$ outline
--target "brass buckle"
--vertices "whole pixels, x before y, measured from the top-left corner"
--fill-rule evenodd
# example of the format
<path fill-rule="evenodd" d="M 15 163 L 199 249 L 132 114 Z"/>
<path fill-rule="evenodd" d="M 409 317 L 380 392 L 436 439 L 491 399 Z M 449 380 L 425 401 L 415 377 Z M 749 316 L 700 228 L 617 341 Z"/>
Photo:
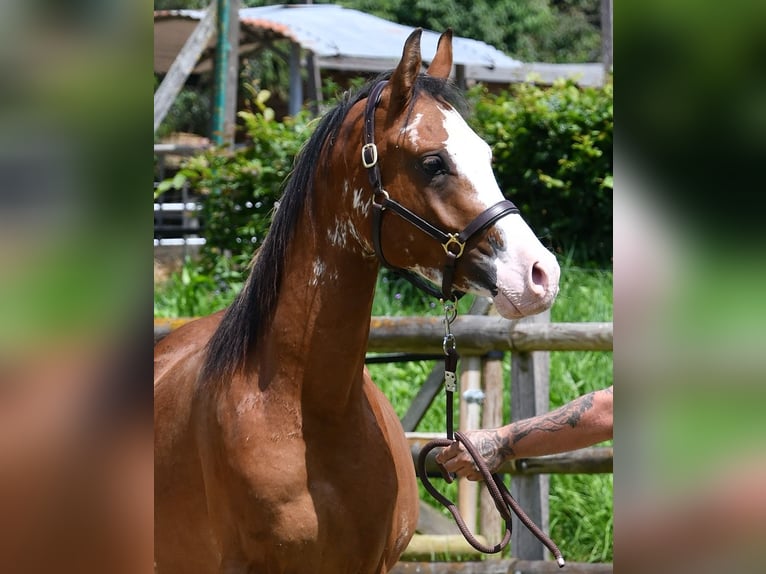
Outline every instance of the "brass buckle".
<path fill-rule="evenodd" d="M 373 143 L 368 143 L 363 145 L 361 153 L 362 153 L 362 162 L 364 167 L 369 169 L 375 166 L 378 160 L 378 153 L 376 145 Z M 366 152 L 371 149 L 372 156 L 372 160 L 369 162 L 367 161 Z"/>
<path fill-rule="evenodd" d="M 455 258 L 460 258 L 464 252 L 465 243 L 460 241 L 457 234 L 449 234 L 449 238 L 442 246 L 447 254 L 451 254 L 455 256 Z M 458 249 L 457 253 L 453 252 L 450 248 L 452 245 L 456 245 Z"/>

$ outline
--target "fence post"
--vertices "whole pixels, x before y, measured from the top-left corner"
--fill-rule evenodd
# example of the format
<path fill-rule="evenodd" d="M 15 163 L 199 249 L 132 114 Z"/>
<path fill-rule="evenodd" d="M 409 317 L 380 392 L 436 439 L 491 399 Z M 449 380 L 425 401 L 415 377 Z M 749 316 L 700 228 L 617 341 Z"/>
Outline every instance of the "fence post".
<path fill-rule="evenodd" d="M 547 350 L 533 352 L 513 352 L 511 360 L 511 420 L 514 421 L 531 417 L 549 411 L 549 386 L 550 354 Z M 511 480 L 511 493 L 532 520 L 546 533 L 549 529 L 549 509 L 548 505 L 549 483 L 549 475 L 514 476 Z M 511 552 L 514 557 L 526 560 L 545 560 L 546 549 L 514 515 Z M 522 319 L 526 322 L 550 322 L 550 309 L 543 313 Z"/>
<path fill-rule="evenodd" d="M 481 423 L 481 406 L 483 402 L 481 387 L 481 358 L 474 356 L 467 356 L 462 359 L 462 368 L 460 384 L 460 421 L 459 426 L 460 430 L 473 430 L 479 428 Z M 458 481 L 458 507 L 465 522 L 471 531 L 475 531 L 478 521 L 479 483 L 471 481 L 461 477 Z"/>
<path fill-rule="evenodd" d="M 503 359 L 505 355 L 502 351 L 493 351 L 482 359 L 482 381 L 485 395 L 482 413 L 482 428 L 496 428 L 503 425 Z M 479 532 L 492 544 L 501 539 L 503 523 L 490 494 L 486 488 L 481 488 L 480 493 L 480 525 Z M 486 560 L 501 560 L 501 554 L 489 554 Z"/>

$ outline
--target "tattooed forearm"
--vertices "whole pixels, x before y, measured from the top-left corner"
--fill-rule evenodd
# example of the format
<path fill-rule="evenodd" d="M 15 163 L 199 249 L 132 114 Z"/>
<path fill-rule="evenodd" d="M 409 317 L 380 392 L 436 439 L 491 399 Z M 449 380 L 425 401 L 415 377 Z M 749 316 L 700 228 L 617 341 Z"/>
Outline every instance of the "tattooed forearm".
<path fill-rule="evenodd" d="M 491 470 L 496 470 L 506 459 L 515 457 L 515 452 L 511 447 L 508 437 L 496 431 L 490 431 L 482 433 L 473 440 L 474 444 L 477 448 Z"/>
<path fill-rule="evenodd" d="M 506 460 L 551 454 L 585 447 L 612 438 L 612 387 L 577 398 L 556 410 L 494 429 L 479 429 L 465 432 L 492 472 L 496 471 Z M 440 463 L 451 465 L 450 472 L 462 472 L 469 477 L 476 469 L 469 455 L 456 443 L 436 456 Z"/>
<path fill-rule="evenodd" d="M 531 433 L 536 431 L 545 432 L 556 432 L 566 426 L 574 428 L 578 425 L 584 413 L 593 407 L 594 397 L 594 393 L 592 392 L 569 403 L 549 413 L 531 419 L 519 421 L 512 424 L 512 439 L 510 444 L 515 444 Z"/>

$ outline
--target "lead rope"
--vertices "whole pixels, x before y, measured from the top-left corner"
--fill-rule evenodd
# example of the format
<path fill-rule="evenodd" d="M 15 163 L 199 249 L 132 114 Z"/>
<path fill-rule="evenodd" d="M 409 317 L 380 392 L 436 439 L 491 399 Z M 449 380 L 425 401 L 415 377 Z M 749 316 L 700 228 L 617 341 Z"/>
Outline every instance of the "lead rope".
<path fill-rule="evenodd" d="M 453 413 L 454 393 L 457 389 L 457 363 L 459 359 L 455 338 L 451 331 L 451 326 L 457 315 L 456 301 L 443 301 L 445 334 L 443 341 L 443 349 L 445 356 L 445 377 L 444 381 L 446 401 L 446 439 L 434 439 L 423 446 L 418 459 L 418 474 L 425 489 L 451 513 L 462 534 L 470 545 L 480 552 L 491 554 L 499 552 L 507 546 L 511 539 L 512 527 L 512 511 L 519 519 L 549 550 L 561 568 L 565 565 L 564 558 L 555 543 L 530 519 L 512 496 L 498 474 L 492 473 L 474 446 L 462 432 L 453 432 Z M 487 546 L 476 538 L 465 523 L 456 505 L 439 492 L 428 479 L 426 471 L 426 460 L 431 449 L 451 446 L 456 441 L 462 443 L 482 476 L 494 503 L 505 523 L 506 529 L 501 541 L 493 546 Z M 440 471 L 447 482 L 451 483 L 453 479 L 443 466 L 439 464 Z"/>

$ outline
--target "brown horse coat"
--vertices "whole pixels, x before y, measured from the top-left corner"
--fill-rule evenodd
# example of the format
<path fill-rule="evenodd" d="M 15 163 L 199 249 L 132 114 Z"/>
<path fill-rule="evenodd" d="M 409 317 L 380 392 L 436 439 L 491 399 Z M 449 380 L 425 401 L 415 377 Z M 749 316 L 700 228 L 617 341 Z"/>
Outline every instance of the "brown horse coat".
<path fill-rule="evenodd" d="M 371 245 L 369 217 L 372 194 L 360 156 L 364 99 L 370 88 L 326 116 L 296 163 L 296 168 L 246 286 L 230 308 L 182 327 L 157 344 L 155 355 L 155 535 L 158 573 L 384 573 L 394 565 L 410 540 L 418 519 L 418 497 L 413 464 L 402 428 L 393 408 L 367 375 L 364 362 L 378 262 Z M 426 76 L 420 73 L 420 30 L 410 36 L 378 106 L 376 133 L 383 177 L 389 194 L 445 228 L 462 228 L 486 207 L 479 183 L 501 198 L 491 173 L 488 149 L 437 91 L 450 88 L 445 81 L 451 70 L 451 32 L 444 35 Z M 462 259 L 454 280 L 456 287 L 495 297 L 498 307 L 518 316 L 547 308 L 555 296 L 559 272 L 554 260 L 517 215 L 498 225 Z M 403 222 L 392 218 L 382 226 L 388 261 L 437 281 L 443 248 Z M 510 239 L 520 229 L 522 240 Z"/>

